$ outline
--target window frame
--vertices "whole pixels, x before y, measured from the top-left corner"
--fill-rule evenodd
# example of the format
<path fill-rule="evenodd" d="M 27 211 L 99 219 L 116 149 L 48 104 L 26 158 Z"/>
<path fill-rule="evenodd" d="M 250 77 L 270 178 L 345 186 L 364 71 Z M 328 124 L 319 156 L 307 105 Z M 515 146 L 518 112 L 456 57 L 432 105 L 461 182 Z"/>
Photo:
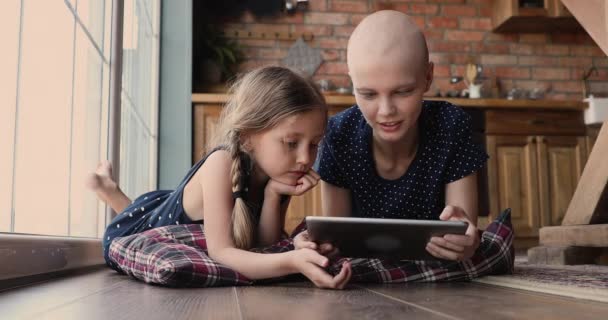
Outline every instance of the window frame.
<path fill-rule="evenodd" d="M 102 242 L 101 238 L 50 236 L 0 232 L 0 286 L 0 290 L 41 280 L 39 276 L 48 275 L 48 279 L 57 273 L 90 267 L 100 266 L 105 263 L 102 253 Z M 108 157 L 114 164 L 114 174 L 117 180 L 119 176 L 120 126 L 122 77 L 123 26 L 124 18 L 124 0 L 112 0 L 110 71 Z M 116 214 L 106 205 L 106 222 L 110 221 Z"/>

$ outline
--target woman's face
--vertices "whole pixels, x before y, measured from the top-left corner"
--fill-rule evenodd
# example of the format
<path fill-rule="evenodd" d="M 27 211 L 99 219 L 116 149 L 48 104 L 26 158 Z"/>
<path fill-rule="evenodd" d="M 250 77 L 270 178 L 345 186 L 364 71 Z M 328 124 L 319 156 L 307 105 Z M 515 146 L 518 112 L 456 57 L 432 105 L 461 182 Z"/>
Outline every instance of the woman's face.
<path fill-rule="evenodd" d="M 375 139 L 390 143 L 401 141 L 409 130 L 415 127 L 420 114 L 423 95 L 428 89 L 432 80 L 433 66 L 430 62 L 428 68 L 402 63 L 395 63 L 389 60 L 367 65 L 361 63 L 349 70 L 354 88 L 355 98 L 366 120 L 373 130 Z"/>
<path fill-rule="evenodd" d="M 249 136 L 250 153 L 257 167 L 268 177 L 288 185 L 296 185 L 298 180 L 311 168 L 316 158 L 319 144 L 323 136 L 326 125 L 326 114 L 318 108 L 310 111 L 294 115 L 284 119 L 272 128 Z"/>

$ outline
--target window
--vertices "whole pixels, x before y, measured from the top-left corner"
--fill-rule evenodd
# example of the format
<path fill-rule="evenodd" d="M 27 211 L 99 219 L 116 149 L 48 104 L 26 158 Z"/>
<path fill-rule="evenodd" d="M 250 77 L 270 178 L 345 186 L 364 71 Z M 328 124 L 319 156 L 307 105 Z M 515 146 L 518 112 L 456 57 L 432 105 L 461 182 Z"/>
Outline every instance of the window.
<path fill-rule="evenodd" d="M 0 254 L 6 263 L 7 243 L 14 243 L 16 236 L 31 237 L 38 236 L 38 243 L 45 243 L 46 239 L 70 238 L 70 243 L 85 238 L 88 245 L 102 236 L 106 223 L 106 206 L 98 201 L 95 195 L 84 187 L 87 174 L 94 171 L 100 160 L 108 158 L 109 140 L 110 81 L 113 5 L 119 5 L 124 7 L 123 25 L 120 153 L 120 186 L 131 198 L 156 187 L 156 167 L 158 92 L 158 65 L 160 14 L 160 0 L 2 0 L 0 4 L 0 35 L 3 45 L 0 55 L 0 170 Z M 8 276 L 0 274 L 0 280 Z"/>
<path fill-rule="evenodd" d="M 160 7 L 159 1 L 141 0 L 125 1 L 124 11 L 123 56 L 122 104 L 120 153 L 121 157 L 120 184 L 123 191 L 132 199 L 146 192 L 156 188 L 158 127 L 157 123 L 158 97 L 158 83 Z"/>

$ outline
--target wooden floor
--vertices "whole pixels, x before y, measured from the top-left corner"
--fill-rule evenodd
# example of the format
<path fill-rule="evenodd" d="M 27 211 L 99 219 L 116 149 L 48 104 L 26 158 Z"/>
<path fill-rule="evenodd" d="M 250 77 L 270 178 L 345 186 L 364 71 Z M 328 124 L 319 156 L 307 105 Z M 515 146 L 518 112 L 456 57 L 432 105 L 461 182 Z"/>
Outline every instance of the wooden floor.
<path fill-rule="evenodd" d="M 92 272 L 0 292 L 0 318 L 5 320 L 12 319 L 109 319 L 113 320 L 126 319 L 297 319 L 475 319 L 603 319 L 608 313 L 608 304 L 599 303 L 470 283 L 387 285 L 354 285 L 343 291 L 322 290 L 314 288 L 305 281 L 271 286 L 186 289 L 171 289 L 144 284 L 106 269 Z"/>

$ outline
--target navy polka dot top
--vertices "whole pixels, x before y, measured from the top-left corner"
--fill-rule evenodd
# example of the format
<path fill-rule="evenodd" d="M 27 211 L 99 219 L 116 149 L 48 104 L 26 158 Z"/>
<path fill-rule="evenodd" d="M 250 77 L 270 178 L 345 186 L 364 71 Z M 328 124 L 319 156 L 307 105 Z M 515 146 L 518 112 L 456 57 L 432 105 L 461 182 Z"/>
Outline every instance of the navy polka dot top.
<path fill-rule="evenodd" d="M 315 167 L 323 180 L 334 185 L 351 191 L 353 216 L 358 217 L 415 219 L 430 219 L 437 220 L 445 205 L 445 185 L 472 174 L 485 165 L 488 157 L 481 147 L 472 142 L 471 118 L 462 109 L 444 101 L 423 101 L 419 122 L 420 133 L 418 150 L 415 157 L 403 176 L 394 180 L 387 180 L 377 175 L 372 150 L 372 129 L 367 123 L 358 106 L 354 106 L 330 118 L 325 138 L 321 144 Z"/>

